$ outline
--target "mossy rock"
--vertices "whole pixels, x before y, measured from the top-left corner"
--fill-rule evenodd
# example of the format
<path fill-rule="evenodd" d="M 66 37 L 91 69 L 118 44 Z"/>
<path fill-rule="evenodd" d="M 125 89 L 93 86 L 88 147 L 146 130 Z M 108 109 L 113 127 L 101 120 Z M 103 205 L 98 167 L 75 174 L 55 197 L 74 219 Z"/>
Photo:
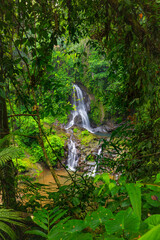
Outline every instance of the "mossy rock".
<path fill-rule="evenodd" d="M 95 139 L 95 136 L 86 130 L 79 133 L 81 134 L 78 134 L 78 139 L 80 140 L 81 144 L 86 146 L 92 141 Z"/>

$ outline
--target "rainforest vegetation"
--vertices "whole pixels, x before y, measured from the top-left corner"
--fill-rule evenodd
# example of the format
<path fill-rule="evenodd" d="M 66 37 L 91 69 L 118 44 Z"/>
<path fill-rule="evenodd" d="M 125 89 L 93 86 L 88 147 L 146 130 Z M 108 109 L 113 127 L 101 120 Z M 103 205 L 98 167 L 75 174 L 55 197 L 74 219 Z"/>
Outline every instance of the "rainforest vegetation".
<path fill-rule="evenodd" d="M 160 67 L 159 59 L 160 55 L 160 0 L 154 0 L 1 0 L 0 9 L 0 194 L 0 239 L 34 240 L 38 239 L 59 240 L 94 240 L 98 239 L 113 240 L 160 240 Z M 74 172 L 69 170 L 66 164 L 67 158 L 67 143 L 70 137 L 69 133 L 64 130 L 69 119 L 69 115 L 73 108 L 71 101 L 74 83 L 82 87 L 90 98 L 90 109 L 88 113 L 90 121 L 93 127 L 107 125 L 108 121 L 115 126 L 107 137 L 101 137 L 97 138 L 86 130 L 76 126 L 72 127 L 74 136 L 86 149 L 91 141 L 102 147 L 101 155 L 90 153 L 86 157 L 87 161 L 96 161 L 99 171 L 94 177 L 87 175 L 82 169 L 78 169 Z M 41 174 L 37 164 L 44 166 L 51 172 L 56 186 L 38 183 L 34 174 Z M 65 173 L 64 180 L 67 184 L 62 184 L 58 175 L 58 168 L 64 169 Z M 34 170 L 31 176 L 27 175 L 29 169 Z"/>

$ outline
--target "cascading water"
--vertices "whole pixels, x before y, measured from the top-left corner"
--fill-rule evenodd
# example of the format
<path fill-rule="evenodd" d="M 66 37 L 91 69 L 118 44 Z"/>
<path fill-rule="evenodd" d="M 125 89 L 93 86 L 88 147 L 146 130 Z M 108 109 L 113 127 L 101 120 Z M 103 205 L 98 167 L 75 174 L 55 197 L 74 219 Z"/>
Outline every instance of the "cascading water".
<path fill-rule="evenodd" d="M 85 106 L 83 94 L 80 88 L 75 84 L 73 86 L 74 91 L 73 98 L 73 103 L 72 105 L 74 109 L 71 113 L 72 114 L 72 118 L 70 122 L 69 122 L 67 127 L 65 128 L 68 129 L 74 125 L 75 124 L 75 120 L 76 116 L 80 116 L 82 120 L 82 127 L 88 130 L 89 132 L 94 133 L 94 130 L 91 128 L 88 116 L 86 109 L 86 106 Z"/>
<path fill-rule="evenodd" d="M 97 169 L 97 163 L 95 162 L 90 162 L 90 168 L 87 174 L 89 176 L 95 177 Z M 102 151 L 102 148 L 99 148 L 98 151 L 97 155 L 100 155 Z"/>
<path fill-rule="evenodd" d="M 98 155 L 100 155 L 102 151 L 102 150 L 101 146 L 98 150 L 97 156 Z"/>
<path fill-rule="evenodd" d="M 90 123 L 87 112 L 83 94 L 81 89 L 75 84 L 73 86 L 73 101 L 72 105 L 74 109 L 71 113 L 72 117 L 72 118 L 66 127 L 66 130 L 70 128 L 75 124 L 75 120 L 77 116 L 80 116 L 82 121 L 81 126 L 82 127 L 86 129 L 90 132 L 92 133 L 96 132 L 91 128 Z M 78 164 L 78 159 L 77 152 L 75 144 L 71 137 L 68 144 L 68 158 L 67 165 L 70 170 L 75 171 Z M 89 173 L 87 173 L 91 176 L 95 176 L 97 167 L 96 163 L 95 165 L 91 166 L 91 169 Z"/>
<path fill-rule="evenodd" d="M 75 143 L 70 137 L 70 140 L 68 144 L 68 160 L 67 164 L 68 168 L 72 171 L 75 171 L 78 163 L 78 159 L 77 152 L 75 144 Z"/>

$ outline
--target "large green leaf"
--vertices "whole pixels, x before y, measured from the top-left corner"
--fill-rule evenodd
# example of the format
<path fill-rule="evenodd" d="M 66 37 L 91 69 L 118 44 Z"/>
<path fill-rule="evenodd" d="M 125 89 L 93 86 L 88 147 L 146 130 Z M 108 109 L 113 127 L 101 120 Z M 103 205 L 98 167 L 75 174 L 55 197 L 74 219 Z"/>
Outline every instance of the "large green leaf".
<path fill-rule="evenodd" d="M 139 240 L 160 240 L 160 224 L 158 225 L 157 226 L 153 228 L 142 236 Z"/>
<path fill-rule="evenodd" d="M 99 207 L 96 212 L 88 213 L 85 219 L 86 225 L 93 229 L 94 231 L 100 224 L 104 224 L 106 220 L 112 219 L 114 217 L 111 211 L 110 210 L 103 207 Z"/>
<path fill-rule="evenodd" d="M 74 219 L 73 220 L 69 220 L 68 222 L 63 225 L 63 230 L 70 233 L 73 233 L 78 231 L 79 232 L 85 228 L 86 227 L 86 223 L 82 220 L 78 220 Z"/>
<path fill-rule="evenodd" d="M 136 233 L 138 231 L 140 224 L 139 218 L 137 216 L 133 211 L 131 208 L 126 209 L 128 210 L 118 212 L 116 216 L 111 220 L 107 220 L 105 224 L 105 227 L 108 234 L 111 234 L 118 233 L 119 235 L 124 231 L 131 233 Z"/>
<path fill-rule="evenodd" d="M 130 184 L 126 184 L 126 188 L 129 195 L 132 206 L 135 213 L 141 221 L 141 191 L 140 187 L 135 184 L 131 183 Z"/>
<path fill-rule="evenodd" d="M 66 240 L 72 239 L 76 239 L 78 238 L 74 238 L 76 233 L 76 237 L 77 235 L 77 233 L 81 232 L 85 227 L 86 229 L 86 224 L 83 220 L 79 220 L 73 219 L 74 220 L 70 220 L 66 223 L 64 224 L 58 224 L 54 227 L 52 229 L 48 235 L 48 239 L 50 240 L 54 239 L 55 240 L 61 239 L 59 238 L 63 237 L 63 239 L 68 239 Z M 78 239 L 80 239 L 79 237 Z"/>
<path fill-rule="evenodd" d="M 151 228 L 152 228 L 160 224 L 160 214 L 157 214 L 153 215 L 147 218 L 144 222 L 148 224 L 150 229 Z"/>
<path fill-rule="evenodd" d="M 96 175 L 94 179 L 94 183 L 95 183 L 100 180 L 101 180 L 106 184 L 108 185 L 110 182 L 110 177 L 108 173 L 104 173 L 100 175 Z"/>

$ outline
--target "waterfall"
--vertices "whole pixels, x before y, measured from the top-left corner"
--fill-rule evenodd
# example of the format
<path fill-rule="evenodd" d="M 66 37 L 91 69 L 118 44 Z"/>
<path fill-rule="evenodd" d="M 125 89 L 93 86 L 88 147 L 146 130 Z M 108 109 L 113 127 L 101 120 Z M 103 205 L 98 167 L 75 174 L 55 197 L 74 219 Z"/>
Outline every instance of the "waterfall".
<path fill-rule="evenodd" d="M 82 127 L 88 130 L 89 132 L 94 133 L 94 130 L 91 128 L 87 112 L 82 91 L 81 90 L 75 83 L 73 86 L 74 93 L 73 96 L 73 103 L 72 105 L 74 109 L 71 113 L 72 117 L 71 121 L 69 122 L 67 127 L 65 128 L 68 129 L 74 125 L 75 124 L 75 120 L 76 116 L 80 116 L 82 120 Z"/>
<path fill-rule="evenodd" d="M 91 128 L 90 123 L 87 112 L 87 109 L 84 101 L 84 97 L 81 89 L 75 84 L 73 84 L 73 97 L 72 106 L 74 110 L 71 111 L 71 119 L 65 129 L 67 130 L 68 129 L 72 127 L 75 123 L 76 117 L 78 117 L 78 115 L 81 119 L 81 127 L 82 127 L 88 130 L 89 132 L 94 133 L 95 131 L 95 130 Z M 68 158 L 67 165 L 70 170 L 75 171 L 78 164 L 78 160 L 77 151 L 75 144 L 71 137 L 69 140 L 68 145 Z M 96 163 L 92 163 L 92 166 L 89 167 L 91 168 L 90 171 L 88 173 L 89 176 L 95 176 L 97 168 L 97 167 Z"/>
<path fill-rule="evenodd" d="M 68 159 L 67 164 L 68 168 L 72 171 L 75 171 L 78 163 L 78 159 L 77 152 L 75 144 L 75 143 L 70 137 L 70 140 L 68 144 Z"/>
<path fill-rule="evenodd" d="M 100 155 L 102 151 L 102 150 L 101 146 L 98 150 L 97 156 L 98 155 Z"/>
<path fill-rule="evenodd" d="M 91 165 L 89 170 L 87 174 L 87 176 L 94 177 L 95 177 L 97 168 L 97 165 L 94 161 L 92 166 L 92 164 L 89 165 Z"/>
<path fill-rule="evenodd" d="M 95 162 L 91 162 L 89 163 L 88 161 L 88 165 L 90 165 L 90 168 L 87 174 L 88 176 L 95 177 L 97 169 L 97 163 Z M 97 156 L 98 155 L 100 155 L 102 151 L 102 150 L 101 146 L 98 150 Z"/>

